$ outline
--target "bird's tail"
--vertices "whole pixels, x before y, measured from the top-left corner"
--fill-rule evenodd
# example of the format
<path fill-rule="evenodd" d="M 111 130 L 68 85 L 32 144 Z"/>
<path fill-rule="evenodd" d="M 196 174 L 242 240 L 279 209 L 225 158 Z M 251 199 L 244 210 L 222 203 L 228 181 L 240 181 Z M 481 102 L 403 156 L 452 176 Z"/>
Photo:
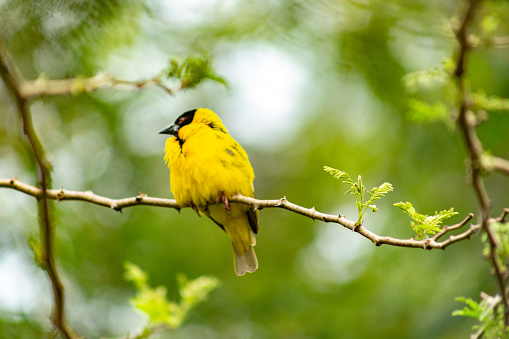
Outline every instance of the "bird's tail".
<path fill-rule="evenodd" d="M 232 203 L 230 212 L 226 211 L 223 205 L 212 205 L 207 208 L 204 213 L 216 223 L 224 229 L 232 241 L 234 256 L 234 266 L 236 274 L 241 276 L 248 272 L 254 272 L 258 267 L 258 262 L 253 248 L 256 244 L 256 240 L 250 222 L 247 208 L 242 205 L 236 203 Z"/>
<path fill-rule="evenodd" d="M 256 242 L 254 234 L 250 230 L 250 239 L 249 246 L 246 251 L 244 248 L 240 249 L 237 248 L 236 244 L 232 241 L 234 257 L 234 265 L 235 271 L 238 276 L 243 276 L 247 271 L 251 273 L 257 270 L 258 266 L 258 262 L 253 246 L 255 246 Z"/>

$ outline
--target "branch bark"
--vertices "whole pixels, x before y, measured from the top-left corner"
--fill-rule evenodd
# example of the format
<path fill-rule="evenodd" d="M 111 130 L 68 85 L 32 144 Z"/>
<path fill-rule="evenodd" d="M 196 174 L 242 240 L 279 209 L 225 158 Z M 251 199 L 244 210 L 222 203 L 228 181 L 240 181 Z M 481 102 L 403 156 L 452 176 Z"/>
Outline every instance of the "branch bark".
<path fill-rule="evenodd" d="M 284 197 L 277 200 L 261 200 L 239 195 L 230 198 L 230 202 L 236 202 L 252 206 L 257 209 L 270 208 L 282 208 L 315 220 L 336 223 L 358 233 L 371 241 L 377 246 L 385 244 L 393 246 L 428 249 L 444 249 L 452 244 L 468 238 L 479 230 L 480 225 L 472 225 L 462 233 L 451 235 L 443 241 L 438 240 L 453 231 L 461 228 L 470 222 L 473 217 L 471 213 L 461 222 L 457 224 L 443 227 L 442 231 L 430 238 L 420 240 L 412 239 L 399 239 L 391 237 L 378 235 L 361 226 L 357 226 L 355 222 L 348 219 L 341 215 L 328 214 L 317 211 L 313 208 L 306 208 L 290 202 Z M 71 191 L 61 188 L 60 190 L 50 189 L 46 191 L 47 198 L 59 201 L 74 200 L 82 201 L 113 209 L 120 212 L 124 208 L 141 205 L 171 208 L 178 210 L 181 208 L 175 200 L 149 197 L 141 192 L 138 196 L 120 199 L 112 199 L 95 194 L 91 191 Z M 22 182 L 15 178 L 10 179 L 0 179 L 0 187 L 14 189 L 39 199 L 43 193 L 40 188 Z"/>
<path fill-rule="evenodd" d="M 77 334 L 67 322 L 65 318 L 65 310 L 64 289 L 55 264 L 53 249 L 54 249 L 53 242 L 54 236 L 47 188 L 51 186 L 51 165 L 46 157 L 44 149 L 34 129 L 29 107 L 30 103 L 22 94 L 22 88 L 26 82 L 20 71 L 13 62 L 3 43 L 0 40 L 0 75 L 4 82 L 17 108 L 21 120 L 23 124 L 23 130 L 31 148 L 39 170 L 38 176 L 40 181 L 41 186 L 40 193 L 37 198 L 38 202 L 42 250 L 42 265 L 45 269 L 50 279 L 52 287 L 54 299 L 54 305 L 52 315 L 52 322 L 55 328 L 61 332 L 64 337 L 69 338 L 78 338 Z"/>
<path fill-rule="evenodd" d="M 484 151 L 482 144 L 478 137 L 476 130 L 475 117 L 471 110 L 471 98 L 470 91 L 465 76 L 465 71 L 467 63 L 467 57 L 472 47 L 469 43 L 467 34 L 468 26 L 474 15 L 476 8 L 480 5 L 481 0 L 467 0 L 459 3 L 466 6 L 461 17 L 461 24 L 455 31 L 456 36 L 459 46 L 454 77 L 458 86 L 459 111 L 457 120 L 457 124 L 462 134 L 469 156 L 469 163 L 470 177 L 477 197 L 480 205 L 480 217 L 482 229 L 486 232 L 490 247 L 490 258 L 499 287 L 503 302 L 504 310 L 504 321 L 506 328 L 509 324 L 509 299 L 507 295 L 506 278 L 507 269 L 503 265 L 498 258 L 497 250 L 498 244 L 496 237 L 490 226 L 491 224 L 489 217 L 491 209 L 491 203 L 482 178 L 482 171 L 489 168 L 483 159 Z M 500 158 L 493 158 L 493 168 L 505 172 L 509 172 L 507 161 Z"/>
<path fill-rule="evenodd" d="M 175 91 L 163 83 L 159 77 L 154 77 L 146 80 L 136 81 L 130 81 L 117 79 L 108 73 L 100 72 L 93 76 L 88 78 L 77 78 L 50 80 L 42 78 L 35 80 L 26 80 L 21 84 L 20 91 L 21 96 L 27 100 L 42 96 L 50 96 L 70 94 L 74 94 L 82 92 L 91 92 L 103 88 L 112 88 L 128 90 L 134 90 L 156 86 L 160 88 L 168 94 L 173 96 Z"/>

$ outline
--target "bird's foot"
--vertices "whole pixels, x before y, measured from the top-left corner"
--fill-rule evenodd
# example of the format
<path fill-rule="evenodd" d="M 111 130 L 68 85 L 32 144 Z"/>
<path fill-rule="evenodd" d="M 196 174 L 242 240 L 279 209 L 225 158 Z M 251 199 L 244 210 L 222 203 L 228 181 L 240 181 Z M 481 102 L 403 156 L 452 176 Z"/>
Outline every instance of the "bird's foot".
<path fill-rule="evenodd" d="M 224 205 L 225 209 L 228 213 L 229 217 L 231 217 L 231 209 L 229 201 L 227 195 L 223 193 L 220 194 L 222 195 L 219 195 L 216 201 L 216 203 L 222 202 Z"/>
<path fill-rule="evenodd" d="M 199 217 L 201 217 L 201 215 L 196 205 L 192 202 L 189 203 L 189 204 L 192 209 L 196 212 Z"/>

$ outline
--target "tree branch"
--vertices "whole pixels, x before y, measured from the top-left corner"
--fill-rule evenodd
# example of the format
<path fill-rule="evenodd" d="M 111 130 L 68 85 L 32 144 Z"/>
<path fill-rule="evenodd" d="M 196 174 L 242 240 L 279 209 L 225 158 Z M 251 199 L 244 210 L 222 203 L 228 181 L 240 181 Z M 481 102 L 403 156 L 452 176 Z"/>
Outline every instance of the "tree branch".
<path fill-rule="evenodd" d="M 488 167 L 483 160 L 484 150 L 476 132 L 475 117 L 470 110 L 471 106 L 470 90 L 465 79 L 466 60 L 468 54 L 472 47 L 467 36 L 467 29 L 476 9 L 481 0 L 466 0 L 461 3 L 466 6 L 463 13 L 460 26 L 455 31 L 456 37 L 459 44 L 459 47 L 454 75 L 458 87 L 459 103 L 459 110 L 457 123 L 462 134 L 469 155 L 470 161 L 469 166 L 471 179 L 481 208 L 480 215 L 482 229 L 486 232 L 490 247 L 490 258 L 494 268 L 500 292 L 502 296 L 504 308 L 504 321 L 506 328 L 509 324 L 509 301 L 507 294 L 505 275 L 506 270 L 502 265 L 498 258 L 496 237 L 490 227 L 489 216 L 491 208 L 491 203 L 482 178 L 482 170 Z M 495 157 L 493 167 L 499 170 L 505 171 L 506 162 Z"/>
<path fill-rule="evenodd" d="M 21 73 L 12 60 L 9 54 L 0 40 L 0 75 L 9 91 L 17 108 L 21 120 L 23 124 L 23 131 L 27 138 L 38 166 L 41 186 L 40 193 L 38 197 L 39 214 L 42 250 L 42 265 L 45 269 L 50 279 L 53 291 L 54 299 L 54 305 L 51 319 L 54 326 L 67 338 L 76 338 L 77 335 L 67 322 L 65 318 L 65 312 L 64 289 L 55 265 L 53 250 L 53 226 L 51 221 L 49 201 L 47 189 L 51 184 L 51 165 L 46 157 L 44 149 L 34 129 L 27 99 L 22 94 L 22 89 L 25 81 Z"/>
<path fill-rule="evenodd" d="M 444 249 L 450 245 L 468 238 L 480 229 L 480 225 L 472 225 L 466 230 L 459 234 L 451 235 L 444 241 L 437 241 L 443 236 L 463 227 L 473 218 L 473 214 L 469 214 L 461 223 L 444 227 L 441 232 L 437 233 L 434 237 L 421 240 L 411 239 L 400 239 L 378 235 L 361 226 L 356 225 L 355 221 L 348 220 L 344 216 L 321 213 L 312 208 L 307 208 L 291 203 L 284 197 L 278 200 L 260 200 L 240 195 L 231 197 L 230 202 L 236 202 L 252 206 L 257 209 L 270 208 L 282 208 L 315 220 L 336 223 L 360 234 L 371 241 L 377 246 L 384 244 L 402 247 L 429 249 Z M 150 197 L 141 193 L 135 197 L 120 199 L 113 199 L 97 195 L 90 191 L 71 191 L 62 189 L 54 190 L 48 189 L 46 193 L 48 199 L 53 199 L 58 201 L 73 200 L 78 200 L 110 208 L 116 211 L 120 211 L 124 208 L 141 205 L 171 208 L 181 210 L 175 200 Z M 14 189 L 39 199 L 43 193 L 40 188 L 24 183 L 15 178 L 11 179 L 0 179 L 0 187 Z"/>
<path fill-rule="evenodd" d="M 24 78 L 21 72 L 12 60 L 2 41 L 0 39 L 0 69 L 4 82 L 12 95 L 20 100 L 28 101 L 41 96 L 50 96 L 81 93 L 94 91 L 103 88 L 113 88 L 127 90 L 133 90 L 146 88 L 154 86 L 159 87 L 168 94 L 173 96 L 180 88 L 172 89 L 164 83 L 159 76 L 144 80 L 136 81 L 130 81 L 117 79 L 108 73 L 100 72 L 93 76 L 88 78 L 77 78 L 50 80 L 51 79 L 41 78 L 34 80 L 29 80 Z"/>
<path fill-rule="evenodd" d="M 497 157 L 492 157 L 492 165 L 494 169 L 506 173 L 504 174 L 509 174 L 509 160 L 503 158 Z"/>
<path fill-rule="evenodd" d="M 159 77 L 154 77 L 146 80 L 136 81 L 132 81 L 120 80 L 105 72 L 100 72 L 93 76 L 88 78 L 76 78 L 52 80 L 42 78 L 35 80 L 25 80 L 22 84 L 20 91 L 23 98 L 28 99 L 45 95 L 49 96 L 80 93 L 81 92 L 89 92 L 104 88 L 112 88 L 128 90 L 133 90 L 156 86 L 162 89 L 168 94 L 173 96 L 176 91 L 163 83 Z"/>

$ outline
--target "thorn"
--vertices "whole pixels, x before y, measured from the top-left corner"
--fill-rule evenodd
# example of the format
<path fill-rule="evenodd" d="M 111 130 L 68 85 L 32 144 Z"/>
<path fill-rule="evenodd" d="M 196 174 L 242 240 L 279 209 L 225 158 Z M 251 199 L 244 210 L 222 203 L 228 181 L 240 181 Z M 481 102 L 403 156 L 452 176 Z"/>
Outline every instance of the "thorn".
<path fill-rule="evenodd" d="M 431 250 L 430 239 L 428 238 L 426 238 L 424 242 L 423 249 L 427 250 Z"/>
<path fill-rule="evenodd" d="M 135 197 L 136 201 L 139 202 L 144 198 L 148 196 L 147 195 L 141 192 L 139 192 L 139 195 Z"/>
<path fill-rule="evenodd" d="M 285 195 L 283 198 L 279 199 L 279 200 L 276 205 L 276 206 L 280 206 L 284 204 L 285 201 L 286 203 L 287 199 Z"/>
<path fill-rule="evenodd" d="M 56 196 L 56 200 L 58 204 L 59 203 L 61 199 L 62 199 L 65 194 L 65 190 L 64 189 L 62 185 L 59 191 Z"/>
<path fill-rule="evenodd" d="M 313 221 L 317 219 L 315 217 L 314 214 L 316 213 L 313 213 L 311 216 L 311 218 Z M 317 212 L 316 211 L 314 205 L 312 208 L 309 209 L 313 212 Z"/>

